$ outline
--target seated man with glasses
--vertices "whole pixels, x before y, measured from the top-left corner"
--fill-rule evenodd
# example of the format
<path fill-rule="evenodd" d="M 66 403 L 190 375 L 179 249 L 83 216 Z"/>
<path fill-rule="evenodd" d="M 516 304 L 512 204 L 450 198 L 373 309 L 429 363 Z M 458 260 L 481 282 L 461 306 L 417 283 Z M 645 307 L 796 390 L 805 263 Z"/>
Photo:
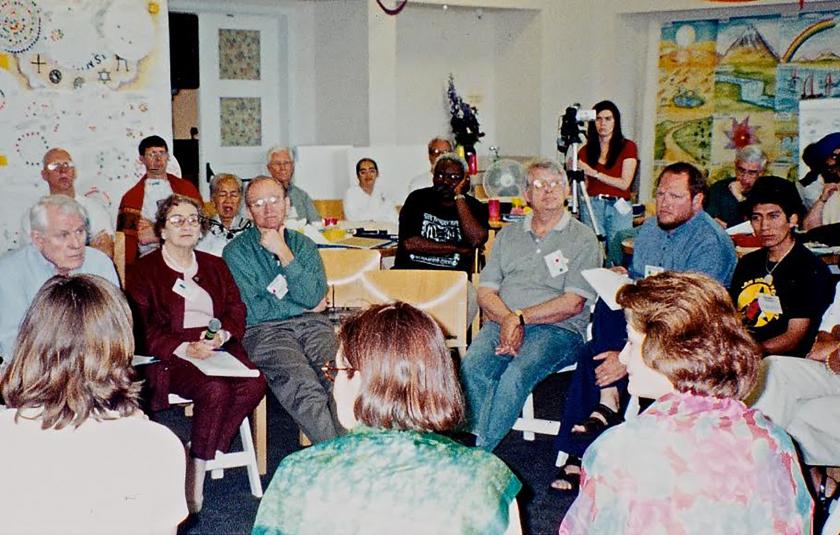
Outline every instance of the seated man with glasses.
<path fill-rule="evenodd" d="M 561 167 L 554 160 L 539 160 L 526 165 L 527 185 L 525 197 L 534 212 L 522 221 L 511 224 L 499 232 L 485 268 L 481 272 L 478 299 L 486 321 L 468 349 L 461 368 L 463 383 L 469 409 L 469 430 L 476 435 L 476 445 L 492 451 L 513 427 L 527 397 L 538 383 L 552 372 L 575 362 L 577 351 L 583 345 L 589 307 L 595 296 L 581 274 L 583 270 L 600 267 L 602 262 L 597 240 L 592 230 L 571 216 L 564 206 L 570 187 Z"/>
<path fill-rule="evenodd" d="M 79 203 L 66 195 L 50 195 L 41 198 L 29 211 L 31 234 L 31 244 L 0 256 L 0 303 L 4 304 L 0 318 L 0 356 L 8 360 L 11 356 L 19 325 L 35 295 L 44 283 L 54 275 L 64 275 L 80 273 L 98 275 L 119 286 L 119 281 L 111 260 L 98 250 L 85 246 L 87 239 L 86 223 L 87 213 Z"/>
<path fill-rule="evenodd" d="M 336 356 L 337 344 L 336 334 L 326 315 L 319 314 L 326 308 L 327 283 L 323 265 L 315 243 L 304 235 L 286 228 L 285 216 L 290 204 L 284 189 L 274 178 L 259 175 L 249 182 L 244 197 L 255 226 L 242 232 L 224 249 L 223 256 L 229 267 L 247 310 L 246 327 L 243 343 L 251 360 L 264 374 L 269 386 L 281 404 L 313 443 L 336 437 L 340 428 L 335 417 L 330 384 L 321 371 L 321 367 Z"/>
<path fill-rule="evenodd" d="M 706 207 L 706 212 L 725 228 L 733 226 L 743 222 L 744 218 L 738 208 L 739 203 L 743 201 L 759 177 L 765 175 L 767 164 L 767 157 L 757 145 L 750 145 L 736 151 L 734 165 L 736 175 L 716 182 L 709 188 L 708 201 Z"/>
<path fill-rule="evenodd" d="M 445 269 L 471 272 L 476 249 L 482 246 L 488 236 L 488 211 L 486 205 L 466 193 L 469 188 L 469 178 L 466 174 L 467 163 L 455 153 L 445 153 L 438 158 L 434 168 L 433 186 L 415 191 L 408 196 L 399 216 L 399 238 L 394 267 L 398 269 Z"/>
<path fill-rule="evenodd" d="M 79 194 L 75 191 L 76 171 L 75 165 L 69 152 L 62 148 L 52 148 L 46 152 L 43 158 L 42 178 L 48 185 L 50 195 L 65 195 L 74 199 L 87 210 L 89 230 L 89 245 L 103 252 L 109 257 L 113 257 L 114 233 L 114 223 L 106 208 L 98 199 Z M 28 209 L 21 219 L 21 229 L 18 242 L 22 247 L 32 242 L 30 236 L 31 230 Z"/>
<path fill-rule="evenodd" d="M 159 247 L 161 242 L 154 232 L 154 222 L 159 205 L 173 193 L 188 196 L 202 203 L 201 194 L 191 182 L 167 173 L 167 164 L 169 159 L 168 146 L 165 140 L 156 135 L 143 138 L 138 147 L 140 159 L 147 171 L 136 184 L 126 192 L 120 202 L 117 220 L 117 230 L 125 233 L 125 265 L 131 265 L 138 256 L 145 254 Z"/>
<path fill-rule="evenodd" d="M 290 220 L 304 220 L 310 224 L 320 222 L 321 217 L 309 195 L 304 190 L 292 183 L 295 171 L 294 151 L 288 147 L 276 146 L 268 150 L 267 168 L 272 178 L 281 184 L 289 201 L 289 208 L 285 217 Z"/>
<path fill-rule="evenodd" d="M 210 182 L 210 194 L 217 214 L 207 219 L 208 229 L 197 245 L 196 250 L 207 252 L 216 256 L 221 256 L 224 247 L 240 233 L 251 226 L 252 222 L 240 214 L 242 187 L 242 182 L 235 174 L 217 174 Z"/>

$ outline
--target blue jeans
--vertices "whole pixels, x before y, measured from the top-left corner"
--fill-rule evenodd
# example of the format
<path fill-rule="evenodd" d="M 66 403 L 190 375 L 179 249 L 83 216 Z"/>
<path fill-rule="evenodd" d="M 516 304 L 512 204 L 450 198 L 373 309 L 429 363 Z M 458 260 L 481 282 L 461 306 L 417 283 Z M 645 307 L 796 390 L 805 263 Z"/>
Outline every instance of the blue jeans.
<path fill-rule="evenodd" d="M 573 363 L 583 340 L 579 334 L 555 325 L 526 325 L 523 344 L 516 357 L 495 354 L 495 349 L 499 343 L 500 326 L 494 322 L 486 322 L 470 346 L 462 363 L 461 374 L 468 405 L 469 428 L 477 436 L 476 445 L 488 450 L 493 450 L 512 428 L 522 409 L 524 402 L 537 384 L 551 373 Z"/>
<path fill-rule="evenodd" d="M 620 231 L 633 228 L 633 214 L 631 208 L 627 214 L 622 215 L 614 206 L 617 201 L 598 198 L 593 196 L 591 200 L 593 212 L 598 221 L 601 231 L 606 239 L 607 265 L 621 265 L 622 256 L 620 240 L 615 235 Z M 585 206 L 581 206 L 579 220 L 591 228 L 592 224 L 588 211 Z"/>

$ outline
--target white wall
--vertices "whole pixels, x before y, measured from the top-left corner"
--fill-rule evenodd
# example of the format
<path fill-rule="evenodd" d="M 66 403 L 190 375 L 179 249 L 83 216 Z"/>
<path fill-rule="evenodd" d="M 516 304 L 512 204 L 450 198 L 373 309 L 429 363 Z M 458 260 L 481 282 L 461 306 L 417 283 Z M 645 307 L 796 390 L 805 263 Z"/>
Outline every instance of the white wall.
<path fill-rule="evenodd" d="M 323 144 L 350 144 L 363 145 L 368 143 L 368 71 L 367 20 L 367 10 L 364 2 L 343 0 L 328 0 L 315 3 L 314 11 L 315 29 L 315 96 L 318 112 L 314 118 L 316 135 L 315 142 Z"/>

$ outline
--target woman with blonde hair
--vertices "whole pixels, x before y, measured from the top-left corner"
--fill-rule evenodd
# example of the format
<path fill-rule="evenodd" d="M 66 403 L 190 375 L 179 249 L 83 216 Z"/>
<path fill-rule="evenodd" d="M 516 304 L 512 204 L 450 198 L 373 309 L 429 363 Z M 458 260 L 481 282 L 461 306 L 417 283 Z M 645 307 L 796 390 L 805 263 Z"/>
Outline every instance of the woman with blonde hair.
<path fill-rule="evenodd" d="M 441 330 L 429 315 L 403 302 L 373 306 L 347 321 L 340 331 L 340 349 L 336 361 L 327 364 L 324 371 L 335 380 L 334 395 L 340 421 L 350 433 L 293 454 L 282 460 L 261 503 L 253 534 L 392 533 L 422 533 L 495 534 L 520 532 L 515 496 L 522 485 L 504 464 L 488 451 L 467 448 L 436 433 L 452 430 L 464 420 L 464 402 L 458 379 Z"/>
<path fill-rule="evenodd" d="M 185 459 L 180 442 L 170 430 L 147 419 L 138 406 L 139 384 L 132 380 L 131 360 L 134 352 L 131 317 L 126 301 L 117 287 L 95 275 L 53 276 L 37 293 L 20 327 L 12 361 L 0 381 L 0 389 L 7 408 L 0 410 L 0 470 L 1 533 L 172 533 L 187 513 L 184 492 Z"/>
<path fill-rule="evenodd" d="M 629 373 L 629 392 L 656 401 L 641 415 L 602 434 L 584 454 L 580 492 L 563 521 L 559 533 L 712 533 L 789 534 L 810 533 L 812 504 L 799 468 L 796 453 L 790 438 L 760 412 L 746 407 L 743 402 L 756 383 L 761 351 L 744 327 L 724 287 L 710 278 L 701 274 L 666 272 L 621 288 L 616 301 L 624 307 L 628 325 L 628 341 L 620 356 Z"/>

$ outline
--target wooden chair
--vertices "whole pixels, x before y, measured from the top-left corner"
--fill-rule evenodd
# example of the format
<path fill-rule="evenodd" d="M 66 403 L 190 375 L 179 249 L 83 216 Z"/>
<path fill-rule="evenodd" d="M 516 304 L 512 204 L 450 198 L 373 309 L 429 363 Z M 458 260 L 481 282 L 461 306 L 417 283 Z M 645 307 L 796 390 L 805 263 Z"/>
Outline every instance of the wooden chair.
<path fill-rule="evenodd" d="M 378 250 L 358 249 L 319 249 L 324 266 L 329 287 L 327 298 L 329 307 L 363 307 L 366 303 L 364 285 L 362 278 L 363 273 L 369 271 L 379 271 L 381 263 L 381 256 Z"/>
<path fill-rule="evenodd" d="M 399 300 L 409 303 L 431 315 L 441 326 L 447 338 L 447 346 L 457 348 L 462 357 L 466 354 L 467 342 L 467 274 L 459 271 L 431 270 L 383 270 L 363 272 L 362 277 L 365 293 L 365 298 L 368 303 L 386 303 Z"/>
<path fill-rule="evenodd" d="M 317 211 L 318 211 L 322 218 L 331 217 L 335 217 L 341 220 L 345 219 L 343 207 L 343 199 L 314 199 L 313 203 Z"/>
<path fill-rule="evenodd" d="M 240 425 L 240 437 L 243 450 L 224 453 L 217 452 L 216 458 L 206 462 L 206 471 L 211 472 L 211 479 L 221 479 L 224 475 L 224 470 L 232 468 L 245 467 L 247 471 L 252 495 L 258 498 L 262 498 L 263 492 L 260 477 L 260 472 L 257 460 L 254 441 L 247 416 Z M 191 406 L 192 401 L 171 393 L 169 393 L 169 403 L 173 405 L 182 405 Z M 264 406 L 265 398 L 260 405 Z M 255 413 L 259 410 L 259 406 Z"/>
<path fill-rule="evenodd" d="M 125 246 L 125 234 L 121 231 L 116 231 L 114 238 L 114 252 L 113 261 L 122 287 L 125 288 L 126 253 Z"/>

